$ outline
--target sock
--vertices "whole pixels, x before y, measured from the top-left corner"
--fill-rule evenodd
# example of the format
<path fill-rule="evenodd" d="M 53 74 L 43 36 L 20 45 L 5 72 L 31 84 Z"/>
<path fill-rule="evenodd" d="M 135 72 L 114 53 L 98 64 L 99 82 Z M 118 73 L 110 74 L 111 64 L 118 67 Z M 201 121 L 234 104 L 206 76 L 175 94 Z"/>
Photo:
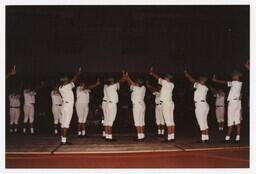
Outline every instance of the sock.
<path fill-rule="evenodd" d="M 201 140 L 204 141 L 205 139 L 205 137 L 203 133 L 201 136 Z"/>
<path fill-rule="evenodd" d="M 161 135 L 161 129 L 158 129 L 158 135 Z"/>
<path fill-rule="evenodd" d="M 85 136 L 85 130 L 82 130 L 82 136 Z"/>
<path fill-rule="evenodd" d="M 145 138 L 145 134 L 143 133 L 141 133 L 141 138 L 144 139 Z"/>
<path fill-rule="evenodd" d="M 15 128 L 14 130 L 15 134 L 17 132 L 17 128 Z"/>
<path fill-rule="evenodd" d="M 205 135 L 205 140 L 209 140 L 209 135 Z"/>
<path fill-rule="evenodd" d="M 82 135 L 81 134 L 81 131 L 78 131 L 78 136 Z"/>
<path fill-rule="evenodd" d="M 26 128 L 23 128 L 23 133 L 26 133 Z"/>
<path fill-rule="evenodd" d="M 62 143 L 66 143 L 67 138 L 65 137 L 61 137 L 61 141 Z"/>
<path fill-rule="evenodd" d="M 164 135 L 164 129 L 162 129 L 161 132 L 162 135 Z"/>
<path fill-rule="evenodd" d="M 106 140 L 107 139 L 109 138 L 109 134 L 106 133 L 105 136 Z"/>
<path fill-rule="evenodd" d="M 230 139 L 230 136 L 226 136 L 225 139 L 227 141 L 231 140 Z"/>
<path fill-rule="evenodd" d="M 54 131 L 55 134 L 58 134 L 58 130 L 56 128 Z"/>
<path fill-rule="evenodd" d="M 137 138 L 140 139 L 141 139 L 141 134 L 139 133 L 137 133 Z"/>
<path fill-rule="evenodd" d="M 236 141 L 239 141 L 240 139 L 240 135 L 237 135 L 236 137 Z"/>
<path fill-rule="evenodd" d="M 102 134 L 103 137 L 107 136 L 106 135 L 105 131 L 103 131 Z"/>
<path fill-rule="evenodd" d="M 9 132 L 12 133 L 13 131 L 12 127 L 11 129 L 10 127 Z"/>
<path fill-rule="evenodd" d="M 175 139 L 175 134 L 173 132 L 171 135 L 172 140 L 173 139 Z"/>
<path fill-rule="evenodd" d="M 167 140 L 172 140 L 172 134 L 168 134 Z"/>
<path fill-rule="evenodd" d="M 34 131 L 34 128 L 30 128 L 30 131 L 33 135 Z"/>
<path fill-rule="evenodd" d="M 112 134 L 109 134 L 109 139 L 112 139 Z"/>

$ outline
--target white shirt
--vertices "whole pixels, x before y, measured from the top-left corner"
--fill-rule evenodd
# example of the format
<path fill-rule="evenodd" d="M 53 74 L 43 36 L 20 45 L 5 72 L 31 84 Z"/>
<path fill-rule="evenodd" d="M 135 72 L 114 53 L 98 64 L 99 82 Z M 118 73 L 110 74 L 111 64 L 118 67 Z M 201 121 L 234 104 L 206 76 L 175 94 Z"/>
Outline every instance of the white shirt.
<path fill-rule="evenodd" d="M 88 104 L 89 102 L 89 98 L 91 90 L 87 89 L 82 90 L 82 87 L 80 86 L 78 86 L 76 90 L 76 93 L 77 99 L 76 103 L 81 103 Z"/>
<path fill-rule="evenodd" d="M 34 91 L 30 91 L 26 89 L 24 91 L 24 103 L 28 105 L 30 104 L 34 104 L 35 102 L 35 98 L 36 92 Z"/>
<path fill-rule="evenodd" d="M 118 95 L 117 90 L 119 90 L 119 83 L 115 83 L 115 84 L 107 86 L 106 91 L 107 101 L 110 102 L 114 103 L 118 103 Z"/>
<path fill-rule="evenodd" d="M 9 97 L 10 107 L 20 107 L 20 97 L 22 97 L 18 94 L 10 94 Z"/>
<path fill-rule="evenodd" d="M 225 94 L 223 91 L 221 94 L 217 93 L 216 95 L 215 93 L 216 100 L 215 105 L 218 106 L 224 106 L 225 104 Z"/>
<path fill-rule="evenodd" d="M 142 87 L 136 86 L 131 85 L 130 88 L 132 92 L 131 97 L 132 102 L 135 103 L 139 103 L 144 102 L 144 98 L 145 96 L 146 90 L 145 86 L 140 86 Z"/>
<path fill-rule="evenodd" d="M 160 104 L 160 92 L 157 91 L 152 94 L 155 96 L 155 104 Z"/>
<path fill-rule="evenodd" d="M 61 105 L 63 103 L 62 98 L 60 94 L 55 92 L 53 89 L 51 92 L 52 104 L 55 105 Z"/>
<path fill-rule="evenodd" d="M 160 96 L 160 100 L 164 102 L 171 102 L 172 100 L 172 94 L 174 86 L 175 85 L 171 82 L 169 82 L 166 80 L 159 78 L 158 82 L 162 87 L 161 86 Z"/>
<path fill-rule="evenodd" d="M 242 86 L 242 82 L 238 81 L 230 81 L 227 83 L 229 88 L 230 87 L 231 87 L 230 90 L 227 100 L 227 101 L 236 100 L 234 99 L 239 100 L 240 100 Z"/>
<path fill-rule="evenodd" d="M 74 95 L 72 89 L 73 88 L 75 87 L 74 83 L 72 82 L 70 83 L 69 83 L 65 85 L 59 87 L 59 90 L 63 100 L 63 102 L 74 103 Z"/>
<path fill-rule="evenodd" d="M 194 101 L 196 102 L 200 102 L 202 100 L 206 101 L 207 94 L 208 90 L 208 87 L 197 82 L 194 83 L 194 87 L 196 90 L 194 92 Z"/>
<path fill-rule="evenodd" d="M 103 88 L 103 93 L 104 97 L 103 95 L 103 100 L 107 100 L 107 96 L 106 91 L 107 85 L 105 84 Z"/>

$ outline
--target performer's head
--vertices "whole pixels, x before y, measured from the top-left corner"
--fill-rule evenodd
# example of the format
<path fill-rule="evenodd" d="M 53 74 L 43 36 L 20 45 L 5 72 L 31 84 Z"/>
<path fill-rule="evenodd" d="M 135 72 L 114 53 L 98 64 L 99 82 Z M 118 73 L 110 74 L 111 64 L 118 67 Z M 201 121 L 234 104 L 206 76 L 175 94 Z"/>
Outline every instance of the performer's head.
<path fill-rule="evenodd" d="M 65 85 L 69 83 L 69 79 L 68 76 L 63 76 L 65 77 L 60 78 L 60 81 L 61 85 Z"/>
<path fill-rule="evenodd" d="M 238 71 L 234 71 L 232 74 L 232 80 L 237 81 L 239 81 L 242 75 L 242 73 Z"/>
<path fill-rule="evenodd" d="M 84 87 L 85 85 L 85 79 L 82 77 L 81 77 L 78 82 L 79 86 Z"/>
<path fill-rule="evenodd" d="M 136 85 L 138 85 L 140 87 L 144 85 L 144 80 L 140 78 L 139 77 L 136 81 Z"/>
<path fill-rule="evenodd" d="M 205 85 L 208 79 L 206 79 L 208 78 L 204 76 L 200 76 L 198 81 L 200 84 Z"/>
<path fill-rule="evenodd" d="M 171 74 L 167 73 L 164 78 L 166 80 L 170 82 L 171 80 L 172 82 L 173 76 Z"/>
<path fill-rule="evenodd" d="M 107 79 L 107 85 L 111 85 L 115 83 L 115 79 L 112 77 L 111 77 Z"/>

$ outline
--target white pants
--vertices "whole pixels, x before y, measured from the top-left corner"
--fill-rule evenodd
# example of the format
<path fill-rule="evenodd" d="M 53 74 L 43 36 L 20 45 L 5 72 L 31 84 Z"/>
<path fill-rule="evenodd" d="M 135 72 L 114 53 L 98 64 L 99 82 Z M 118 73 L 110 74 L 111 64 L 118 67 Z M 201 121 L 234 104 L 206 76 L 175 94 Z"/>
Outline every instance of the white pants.
<path fill-rule="evenodd" d="M 133 103 L 133 113 L 134 123 L 136 127 L 141 126 L 145 126 L 145 103 L 143 102 L 139 103 Z"/>
<path fill-rule="evenodd" d="M 24 123 L 27 123 L 29 120 L 29 123 L 33 123 L 34 121 L 34 105 L 32 104 L 24 104 Z"/>
<path fill-rule="evenodd" d="M 117 112 L 117 104 L 115 103 L 109 103 L 108 101 L 107 106 L 107 114 L 104 122 L 106 126 L 113 126 L 113 124 L 115 120 Z"/>
<path fill-rule="evenodd" d="M 225 107 L 217 107 L 216 105 L 216 115 L 217 121 L 218 123 L 223 122 L 224 122 L 224 119 Z"/>
<path fill-rule="evenodd" d="M 201 131 L 204 130 L 208 129 L 208 125 L 207 120 L 209 110 L 209 106 L 207 102 L 198 102 L 196 103 L 195 104 L 195 113 L 197 120 L 198 123 Z"/>
<path fill-rule="evenodd" d="M 162 112 L 162 109 L 160 104 L 159 104 L 155 106 L 155 112 L 156 124 L 159 125 L 164 125 L 164 123 L 165 125 L 164 120 Z"/>
<path fill-rule="evenodd" d="M 87 118 L 89 110 L 89 108 L 88 103 L 76 103 L 76 110 L 78 118 L 78 122 L 81 123 L 86 123 Z"/>
<path fill-rule="evenodd" d="M 228 127 L 229 127 L 235 124 L 235 125 L 240 124 L 241 120 L 241 101 L 239 100 L 235 100 L 237 101 L 230 101 L 228 105 Z"/>
<path fill-rule="evenodd" d="M 104 124 L 105 126 L 105 121 L 107 113 L 107 102 L 105 101 L 103 101 L 102 104 L 103 116 Z"/>
<path fill-rule="evenodd" d="M 20 114 L 20 108 L 10 108 L 9 114 L 10 116 L 10 125 L 15 124 L 17 125 L 19 120 Z"/>
<path fill-rule="evenodd" d="M 175 106 L 174 107 L 174 102 L 170 101 L 172 102 L 162 102 L 161 106 L 164 119 L 164 120 L 166 124 L 166 126 L 175 126 L 174 119 L 174 114 L 173 114 Z"/>
<path fill-rule="evenodd" d="M 64 102 L 61 108 L 61 128 L 69 128 L 70 122 L 72 118 L 73 112 L 73 105 L 75 104 L 71 103 L 66 103 Z"/>
<path fill-rule="evenodd" d="M 54 120 L 54 124 L 56 124 L 60 123 L 61 115 L 61 106 L 53 104 L 52 107 L 52 111 Z"/>

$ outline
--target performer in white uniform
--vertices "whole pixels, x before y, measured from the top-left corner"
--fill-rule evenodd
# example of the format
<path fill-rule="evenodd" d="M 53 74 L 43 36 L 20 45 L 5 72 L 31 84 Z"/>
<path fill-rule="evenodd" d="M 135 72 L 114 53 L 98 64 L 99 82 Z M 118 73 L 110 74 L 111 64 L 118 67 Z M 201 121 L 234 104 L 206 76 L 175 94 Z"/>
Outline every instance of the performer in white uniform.
<path fill-rule="evenodd" d="M 175 131 L 174 112 L 174 107 L 175 109 L 174 103 L 172 99 L 172 94 L 174 87 L 174 83 L 172 83 L 172 77 L 170 74 L 166 74 L 164 78 L 159 77 L 155 72 L 154 73 L 153 67 L 151 67 L 149 73 L 152 76 L 156 79 L 158 80 L 159 85 L 161 85 L 162 86 L 160 92 L 160 101 L 163 115 L 167 128 L 167 139 L 166 139 L 162 142 L 171 142 L 175 141 Z"/>
<path fill-rule="evenodd" d="M 216 108 L 215 110 L 216 114 L 216 118 L 219 126 L 219 130 L 222 131 L 224 130 L 224 122 L 225 106 L 225 94 L 222 89 L 218 89 L 216 93 L 214 95 L 216 98 L 215 106 Z"/>
<path fill-rule="evenodd" d="M 106 89 L 108 85 L 106 83 L 103 88 L 103 92 L 102 107 L 103 117 L 102 121 L 103 129 L 102 135 L 105 139 L 106 134 L 105 131 L 106 128 L 105 127 L 105 118 L 107 114 L 107 100 Z"/>
<path fill-rule="evenodd" d="M 17 133 L 18 121 L 19 121 L 20 113 L 20 104 L 21 106 L 20 97 L 21 97 L 19 93 L 14 92 L 9 95 L 10 108 L 9 113 L 10 117 L 10 121 L 9 132 L 12 133 L 12 132 Z"/>
<path fill-rule="evenodd" d="M 195 113 L 197 120 L 199 126 L 201 131 L 201 141 L 198 142 L 204 143 L 209 141 L 208 124 L 207 119 L 209 110 L 209 106 L 206 100 L 208 89 L 208 88 L 206 85 L 207 78 L 201 76 L 197 82 L 187 71 L 184 71 L 186 77 L 193 85 L 196 90 L 195 89 L 194 95 L 195 109 Z"/>
<path fill-rule="evenodd" d="M 89 110 L 89 106 L 90 94 L 89 94 L 91 91 L 93 89 L 99 85 L 100 85 L 100 81 L 98 79 L 97 82 L 95 84 L 88 86 L 85 83 L 83 79 L 81 79 L 79 83 L 79 85 L 76 90 L 76 94 L 77 98 L 76 103 L 75 105 L 78 118 L 78 136 L 80 137 L 84 137 L 85 135 L 85 125 L 87 118 Z"/>
<path fill-rule="evenodd" d="M 123 81 L 123 79 L 119 80 L 119 82 L 115 82 L 115 79 L 113 78 L 109 78 L 108 81 L 108 85 L 106 88 L 107 103 L 106 110 L 107 115 L 105 115 L 105 121 L 104 119 L 105 129 L 105 140 L 108 141 L 115 141 L 115 139 L 113 139 L 112 132 L 112 127 L 116 117 L 117 111 L 118 95 L 117 90 L 119 90 L 120 86 L 120 82 Z"/>
<path fill-rule="evenodd" d="M 135 82 L 131 79 L 128 73 L 129 72 L 126 72 L 124 77 L 128 83 L 129 87 L 130 85 L 130 90 L 132 91 L 131 95 L 131 99 L 133 104 L 133 113 L 134 123 L 136 128 L 137 134 L 137 138 L 136 136 L 135 141 L 142 141 L 145 139 L 145 135 L 144 131 L 145 127 L 145 110 L 146 108 L 144 100 L 146 89 L 144 85 L 143 84 L 143 80 L 141 79 L 137 79 L 137 81 Z"/>
<path fill-rule="evenodd" d="M 242 82 L 240 81 L 241 73 L 239 72 L 234 72 L 232 75 L 232 81 L 226 81 L 217 79 L 215 75 L 213 77 L 212 81 L 218 83 L 223 84 L 227 84 L 228 88 L 229 86 L 230 88 L 229 94 L 227 100 L 229 102 L 228 107 L 228 121 L 227 119 L 228 127 L 228 131 L 226 136 L 225 139 L 226 142 L 230 142 L 230 138 L 232 131 L 234 125 L 235 125 L 237 129 L 236 142 L 238 143 L 240 140 L 240 124 L 242 116 L 241 115 L 241 108 L 242 110 L 241 101 L 241 96 Z"/>
<path fill-rule="evenodd" d="M 62 85 L 59 87 L 59 91 L 62 97 L 63 101 L 61 111 L 62 115 L 61 116 L 61 144 L 64 145 L 70 145 L 73 143 L 67 142 L 67 137 L 68 131 L 70 124 L 71 119 L 73 114 L 74 100 L 74 95 L 72 90 L 75 86 L 74 82 L 76 81 L 81 72 L 82 68 L 80 67 L 78 71 L 70 81 L 67 76 L 61 79 L 61 81 Z"/>
<path fill-rule="evenodd" d="M 54 122 L 54 134 L 57 135 L 58 135 L 58 124 L 60 124 L 61 116 L 61 110 L 62 102 L 63 104 L 62 98 L 58 89 L 58 86 L 56 85 L 51 92 L 52 106 L 52 110 Z"/>
<path fill-rule="evenodd" d="M 155 118 L 158 132 L 157 130 L 158 137 L 159 136 L 163 136 L 164 134 L 165 125 L 163 116 L 162 111 L 160 99 L 160 93 L 161 87 L 159 86 L 156 88 L 155 88 L 147 83 L 147 87 L 152 93 L 155 97 Z"/>
<path fill-rule="evenodd" d="M 30 133 L 33 134 L 34 134 L 34 126 L 33 128 L 34 119 L 35 107 L 34 109 L 35 102 L 35 98 L 36 92 L 30 87 L 29 87 L 24 90 L 24 121 L 23 133 L 26 133 L 26 127 L 29 122 L 30 128 Z"/>

